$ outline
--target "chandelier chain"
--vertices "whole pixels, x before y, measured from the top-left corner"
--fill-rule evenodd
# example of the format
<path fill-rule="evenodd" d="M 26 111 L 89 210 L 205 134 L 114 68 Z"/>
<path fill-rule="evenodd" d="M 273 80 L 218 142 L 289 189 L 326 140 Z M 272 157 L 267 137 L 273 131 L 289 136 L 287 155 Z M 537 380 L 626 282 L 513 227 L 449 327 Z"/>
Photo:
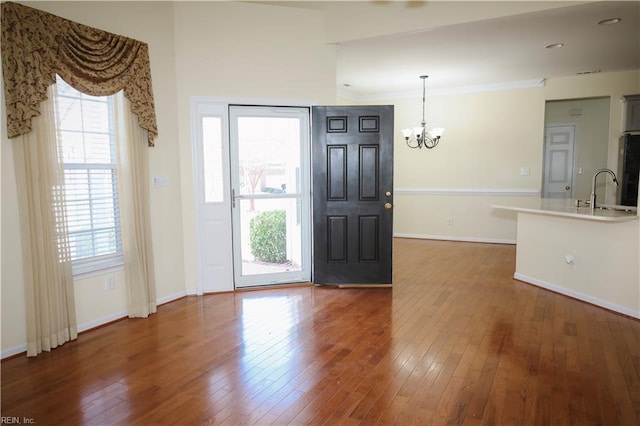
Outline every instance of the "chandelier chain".
<path fill-rule="evenodd" d="M 425 106 L 426 102 L 426 78 L 428 78 L 428 76 L 424 75 L 426 76 L 420 76 L 423 81 L 423 87 L 422 108 L 422 119 L 423 135 L 426 130 L 425 128 L 426 124 Z"/>

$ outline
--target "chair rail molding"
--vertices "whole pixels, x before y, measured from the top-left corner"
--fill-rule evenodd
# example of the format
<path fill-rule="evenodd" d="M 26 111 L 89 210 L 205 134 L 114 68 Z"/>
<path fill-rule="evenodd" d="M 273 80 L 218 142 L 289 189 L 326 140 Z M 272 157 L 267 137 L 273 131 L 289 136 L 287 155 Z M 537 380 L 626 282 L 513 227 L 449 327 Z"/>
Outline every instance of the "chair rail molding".
<path fill-rule="evenodd" d="M 431 196 L 435 195 L 442 196 L 490 196 L 513 197 L 540 197 L 540 189 L 501 188 L 424 188 L 400 187 L 395 189 L 396 195 L 420 195 Z"/>

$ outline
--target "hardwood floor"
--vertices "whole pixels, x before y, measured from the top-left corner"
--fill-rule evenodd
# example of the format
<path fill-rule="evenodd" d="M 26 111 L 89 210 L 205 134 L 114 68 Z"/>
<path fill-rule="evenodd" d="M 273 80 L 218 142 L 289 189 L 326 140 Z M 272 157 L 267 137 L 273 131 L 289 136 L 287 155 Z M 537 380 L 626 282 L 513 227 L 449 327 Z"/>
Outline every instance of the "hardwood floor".
<path fill-rule="evenodd" d="M 185 298 L 160 307 L 157 314 L 145 320 L 125 320 L 82 334 L 77 340 L 31 360 L 23 356 L 2 362 L 2 415 L 31 419 L 38 425 L 275 424 L 409 424 L 522 425 L 529 424 L 640 425 L 640 322 L 602 309 L 513 280 L 515 246 L 400 239 L 395 240 L 394 288 L 370 289 L 341 289 L 307 286 L 259 290 Z"/>

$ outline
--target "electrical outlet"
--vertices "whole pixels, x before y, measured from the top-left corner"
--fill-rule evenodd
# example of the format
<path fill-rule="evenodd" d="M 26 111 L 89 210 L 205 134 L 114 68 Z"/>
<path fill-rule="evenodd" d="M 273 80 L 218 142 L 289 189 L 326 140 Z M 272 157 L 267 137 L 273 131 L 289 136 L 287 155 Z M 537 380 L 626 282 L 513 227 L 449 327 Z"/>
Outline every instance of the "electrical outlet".
<path fill-rule="evenodd" d="M 114 275 L 110 275 L 105 278 L 105 289 L 106 291 L 110 291 L 115 290 L 115 280 L 113 276 Z"/>
<path fill-rule="evenodd" d="M 448 217 L 447 222 L 448 226 L 453 226 L 454 222 L 454 217 L 450 217 L 452 216 Z"/>
<path fill-rule="evenodd" d="M 520 170 L 520 175 L 523 176 L 529 176 L 530 174 L 530 168 L 528 167 L 522 167 Z"/>

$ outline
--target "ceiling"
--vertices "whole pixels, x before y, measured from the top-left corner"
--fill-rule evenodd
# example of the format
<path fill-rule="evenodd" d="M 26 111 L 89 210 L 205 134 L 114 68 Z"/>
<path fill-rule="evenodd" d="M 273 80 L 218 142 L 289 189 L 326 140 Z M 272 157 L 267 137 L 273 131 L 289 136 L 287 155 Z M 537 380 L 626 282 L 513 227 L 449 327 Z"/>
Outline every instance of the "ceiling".
<path fill-rule="evenodd" d="M 326 21 L 339 16 L 338 12 L 342 6 L 350 15 L 350 20 L 342 22 L 341 26 L 359 26 L 354 10 L 377 7 L 377 13 L 397 25 L 379 25 L 381 35 L 372 35 L 370 30 L 364 38 L 332 41 L 337 47 L 337 82 L 340 95 L 353 100 L 368 100 L 412 96 L 422 92 L 421 75 L 427 75 L 427 93 L 538 85 L 546 78 L 573 76 L 579 74 L 640 69 L 640 1 L 564 2 L 557 7 L 551 2 L 536 2 L 544 5 L 532 12 L 518 13 L 518 2 L 437 2 L 437 7 L 428 8 L 434 1 L 385 2 L 373 0 L 368 2 L 285 2 L 280 5 L 326 10 Z M 488 18 L 479 12 L 490 8 L 510 15 Z M 621 17 L 621 22 L 613 25 L 598 25 L 599 20 Z M 328 38 L 341 33 L 339 28 L 328 23 Z M 439 12 L 442 22 L 456 22 L 455 17 L 464 16 L 465 22 L 437 25 Z M 474 8 L 482 18 L 475 21 L 465 10 Z M 563 42 L 562 48 L 549 49 L 544 46 Z M 405 18 L 409 31 L 397 31 L 403 22 Z M 417 27 L 416 20 L 424 19 L 424 28 Z M 382 8 L 391 4 L 395 7 Z"/>

